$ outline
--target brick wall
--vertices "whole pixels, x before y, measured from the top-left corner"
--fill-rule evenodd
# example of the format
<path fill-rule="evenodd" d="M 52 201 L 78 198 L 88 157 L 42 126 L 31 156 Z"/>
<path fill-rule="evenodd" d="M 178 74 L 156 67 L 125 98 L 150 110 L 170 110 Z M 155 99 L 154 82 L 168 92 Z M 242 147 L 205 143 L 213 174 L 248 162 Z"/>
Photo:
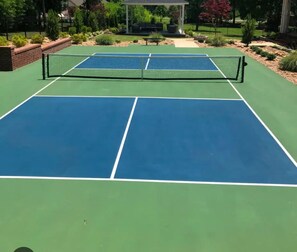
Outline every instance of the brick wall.
<path fill-rule="evenodd" d="M 57 41 L 51 42 L 45 45 L 42 45 L 42 49 L 43 53 L 47 54 L 50 53 L 54 53 L 67 47 L 71 46 L 71 40 L 70 38 L 66 38 Z"/>
<path fill-rule="evenodd" d="M 43 53 L 53 53 L 63 49 L 67 47 L 71 46 L 71 38 L 66 38 L 55 41 L 51 42 L 45 45 L 33 44 L 27 45 L 23 47 L 19 48 L 9 47 L 0 47 L 0 71 L 11 71 L 23 66 L 31 63 L 41 58 Z"/>
<path fill-rule="evenodd" d="M 12 71 L 13 69 L 12 56 L 14 53 L 14 48 L 12 47 L 4 47 L 0 46 L 0 70 L 5 71 Z"/>

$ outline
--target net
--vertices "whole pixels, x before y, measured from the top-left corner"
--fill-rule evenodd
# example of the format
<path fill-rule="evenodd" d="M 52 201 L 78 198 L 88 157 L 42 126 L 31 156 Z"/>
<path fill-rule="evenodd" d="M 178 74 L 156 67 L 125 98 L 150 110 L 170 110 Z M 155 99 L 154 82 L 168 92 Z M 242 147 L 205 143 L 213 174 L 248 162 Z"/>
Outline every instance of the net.
<path fill-rule="evenodd" d="M 212 56 L 193 54 L 104 54 L 86 55 L 64 54 L 49 54 L 43 57 L 43 77 L 67 77 L 90 78 L 123 79 L 140 79 L 163 80 L 219 80 L 223 79 L 244 81 L 244 75 L 245 61 L 244 56 Z"/>

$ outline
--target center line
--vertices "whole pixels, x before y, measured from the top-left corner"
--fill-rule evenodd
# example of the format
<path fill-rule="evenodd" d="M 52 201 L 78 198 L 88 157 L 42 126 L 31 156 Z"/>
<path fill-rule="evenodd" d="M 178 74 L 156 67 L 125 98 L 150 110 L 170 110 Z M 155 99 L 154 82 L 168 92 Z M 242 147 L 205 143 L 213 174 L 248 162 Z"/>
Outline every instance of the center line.
<path fill-rule="evenodd" d="M 151 54 L 150 52 L 148 59 L 144 70 L 147 70 L 150 60 Z"/>
<path fill-rule="evenodd" d="M 117 169 L 118 165 L 122 152 L 129 129 L 133 116 L 138 99 L 138 97 L 136 97 L 134 101 L 133 106 L 131 110 L 130 114 L 125 130 L 117 155 L 112 171 L 110 178 L 110 179 L 114 179 Z"/>

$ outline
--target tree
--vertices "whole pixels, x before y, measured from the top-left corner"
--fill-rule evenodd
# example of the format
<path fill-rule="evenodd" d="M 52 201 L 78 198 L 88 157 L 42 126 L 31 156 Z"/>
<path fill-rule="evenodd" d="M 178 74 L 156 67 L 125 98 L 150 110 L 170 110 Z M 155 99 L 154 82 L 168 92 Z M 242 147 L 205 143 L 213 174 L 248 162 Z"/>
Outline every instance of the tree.
<path fill-rule="evenodd" d="M 199 16 L 202 11 L 201 4 L 204 1 L 202 0 L 189 0 L 189 5 L 187 9 L 187 15 L 188 21 L 192 22 L 196 24 L 196 29 L 194 30 L 198 31 L 200 18 L 199 17 Z"/>
<path fill-rule="evenodd" d="M 215 31 L 215 35 L 217 31 L 216 29 L 218 23 L 223 21 L 223 19 L 225 19 L 229 18 L 229 16 L 231 9 L 230 2 L 227 0 L 205 0 L 207 1 L 203 2 L 201 6 L 204 11 L 199 15 L 200 18 L 207 21 L 211 22 L 213 24 Z"/>
<path fill-rule="evenodd" d="M 242 34 L 243 34 L 242 38 L 242 42 L 246 44 L 247 47 L 251 42 L 254 36 L 254 34 L 256 27 L 256 20 L 251 18 L 251 15 L 248 15 L 246 19 L 246 21 L 243 27 L 242 28 Z"/>
<path fill-rule="evenodd" d="M 77 8 L 74 13 L 74 27 L 76 27 L 76 32 L 79 33 L 81 32 L 81 29 L 84 24 L 83 21 L 83 15 L 82 11 L 78 8 Z"/>
<path fill-rule="evenodd" d="M 49 10 L 48 13 L 47 24 L 46 31 L 47 35 L 51 40 L 55 40 L 58 39 L 59 35 L 59 18 L 56 12 L 52 10 Z"/>

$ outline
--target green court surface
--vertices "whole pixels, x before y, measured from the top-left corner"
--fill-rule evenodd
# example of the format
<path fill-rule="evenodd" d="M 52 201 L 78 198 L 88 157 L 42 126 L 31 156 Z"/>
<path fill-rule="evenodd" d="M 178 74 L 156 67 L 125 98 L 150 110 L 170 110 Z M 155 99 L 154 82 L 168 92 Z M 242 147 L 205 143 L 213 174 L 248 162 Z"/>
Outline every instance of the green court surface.
<path fill-rule="evenodd" d="M 0 178 L 0 252 L 13 251 L 19 247 L 29 247 L 35 252 L 77 252 L 84 251 L 125 252 L 144 251 L 177 252 L 181 251 L 224 252 L 253 251 L 257 252 L 280 251 L 291 252 L 296 251 L 297 202 L 296 197 L 297 190 L 295 186 L 206 184 L 146 182 L 62 180 Z M 128 80 L 60 79 L 50 84 L 54 79 L 42 80 L 41 61 L 36 62 L 13 72 L 0 72 L 0 117 L 4 115 L 33 95 L 94 96 L 127 96 L 235 99 L 244 98 L 251 107 L 295 160 L 297 160 L 297 115 L 296 111 L 297 97 L 297 87 L 252 59 L 247 58 L 246 78 L 244 83 L 234 82 L 234 88 L 226 81 L 166 81 Z M 91 47 L 73 46 L 61 51 L 64 53 L 91 54 L 95 52 L 176 53 L 202 53 L 210 55 L 242 55 L 235 49 L 176 48 L 172 46 Z"/>

